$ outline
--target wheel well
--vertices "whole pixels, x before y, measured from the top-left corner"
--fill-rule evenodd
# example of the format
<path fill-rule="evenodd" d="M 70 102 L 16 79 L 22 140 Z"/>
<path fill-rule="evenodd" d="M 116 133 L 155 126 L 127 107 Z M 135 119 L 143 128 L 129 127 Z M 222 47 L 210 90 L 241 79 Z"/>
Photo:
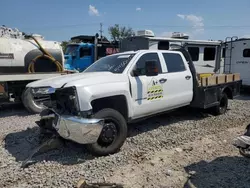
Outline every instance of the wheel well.
<path fill-rule="evenodd" d="M 223 92 L 226 93 L 226 94 L 229 99 L 233 99 L 233 95 L 232 90 L 228 87 L 227 87 L 223 89 Z"/>
<path fill-rule="evenodd" d="M 126 97 L 123 95 L 118 95 L 116 96 L 106 97 L 99 99 L 93 100 L 91 103 L 93 109 L 93 113 L 95 113 L 100 110 L 106 108 L 111 108 L 116 110 L 122 114 L 127 121 L 128 117 L 128 109 Z"/>

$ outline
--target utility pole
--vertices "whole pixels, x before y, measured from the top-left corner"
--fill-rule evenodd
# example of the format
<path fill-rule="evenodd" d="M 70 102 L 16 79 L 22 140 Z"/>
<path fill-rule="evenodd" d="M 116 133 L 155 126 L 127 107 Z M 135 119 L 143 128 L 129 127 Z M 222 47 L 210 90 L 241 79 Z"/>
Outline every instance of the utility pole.
<path fill-rule="evenodd" d="M 99 29 L 100 33 L 101 40 L 102 42 L 102 37 L 103 31 L 102 26 L 103 26 L 101 22 L 100 25 L 100 31 Z"/>
<path fill-rule="evenodd" d="M 102 26 L 103 26 L 101 22 L 100 25 L 100 31 L 99 29 L 101 38 L 102 41 L 102 37 L 103 31 Z"/>

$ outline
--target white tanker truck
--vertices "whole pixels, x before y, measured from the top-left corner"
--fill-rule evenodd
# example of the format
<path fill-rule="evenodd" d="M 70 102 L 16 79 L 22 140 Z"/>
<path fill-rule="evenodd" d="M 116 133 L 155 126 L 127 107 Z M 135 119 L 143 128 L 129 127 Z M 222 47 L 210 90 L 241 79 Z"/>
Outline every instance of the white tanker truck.
<path fill-rule="evenodd" d="M 51 41 L 47 41 L 40 35 L 27 35 L 15 29 L 8 28 L 4 26 L 0 28 L 0 106 L 1 106 L 7 103 L 22 102 L 26 109 L 32 113 L 36 113 L 40 112 L 41 104 L 46 99 L 46 95 L 40 98 L 33 98 L 29 90 L 30 89 L 25 90 L 25 86 L 30 82 L 45 78 L 59 76 L 63 74 L 67 74 L 64 70 L 64 55 L 61 46 L 59 42 Z"/>

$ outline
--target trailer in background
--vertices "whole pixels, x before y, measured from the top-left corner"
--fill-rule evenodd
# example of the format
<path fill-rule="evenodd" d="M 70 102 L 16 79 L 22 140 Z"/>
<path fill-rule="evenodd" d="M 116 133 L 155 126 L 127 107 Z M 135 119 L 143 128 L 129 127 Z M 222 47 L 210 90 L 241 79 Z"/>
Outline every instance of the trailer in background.
<path fill-rule="evenodd" d="M 120 50 L 121 52 L 133 50 L 148 49 L 152 49 L 167 50 L 177 48 L 180 46 L 184 46 L 190 54 L 193 62 L 198 73 L 223 73 L 224 66 L 221 60 L 221 56 L 222 54 L 221 50 L 222 46 L 222 41 L 200 40 L 190 40 L 188 36 L 181 33 L 176 33 L 178 32 L 173 33 L 172 37 L 167 38 L 165 37 L 155 37 L 153 32 L 149 30 L 138 31 L 137 36 L 128 37 L 122 40 L 120 46 Z"/>
<path fill-rule="evenodd" d="M 239 38 L 235 36 L 236 37 L 227 37 L 223 46 L 222 61 L 224 65 L 224 73 L 230 74 L 231 73 L 240 73 L 242 81 L 242 86 L 245 87 L 249 87 L 250 85 L 250 38 Z"/>

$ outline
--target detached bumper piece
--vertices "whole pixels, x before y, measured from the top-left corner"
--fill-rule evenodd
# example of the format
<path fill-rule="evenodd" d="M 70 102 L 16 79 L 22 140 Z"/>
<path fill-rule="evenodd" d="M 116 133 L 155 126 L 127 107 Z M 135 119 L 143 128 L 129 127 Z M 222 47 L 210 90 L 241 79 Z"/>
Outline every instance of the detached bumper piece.
<path fill-rule="evenodd" d="M 22 163 L 22 167 L 24 168 L 35 162 L 31 160 L 33 156 L 37 155 L 39 153 L 43 153 L 50 150 L 62 147 L 63 142 L 61 138 L 75 142 L 81 144 L 91 144 L 97 142 L 102 130 L 104 124 L 104 120 L 98 119 L 89 119 L 78 117 L 66 115 L 59 115 L 54 111 L 50 109 L 46 109 L 40 114 L 41 118 L 37 125 L 41 128 L 41 132 L 45 133 L 46 132 L 52 133 L 52 136 L 51 136 L 39 146 L 33 150 L 28 158 Z"/>
<path fill-rule="evenodd" d="M 26 160 L 22 162 L 21 167 L 21 168 L 25 168 L 29 166 L 30 165 L 35 163 L 36 162 L 32 160 L 33 157 L 39 154 L 41 154 L 48 151 L 55 149 L 58 149 L 62 147 L 63 145 L 63 144 L 62 140 L 55 136 L 51 136 L 53 137 L 49 138 L 40 145 L 33 150 Z"/>

